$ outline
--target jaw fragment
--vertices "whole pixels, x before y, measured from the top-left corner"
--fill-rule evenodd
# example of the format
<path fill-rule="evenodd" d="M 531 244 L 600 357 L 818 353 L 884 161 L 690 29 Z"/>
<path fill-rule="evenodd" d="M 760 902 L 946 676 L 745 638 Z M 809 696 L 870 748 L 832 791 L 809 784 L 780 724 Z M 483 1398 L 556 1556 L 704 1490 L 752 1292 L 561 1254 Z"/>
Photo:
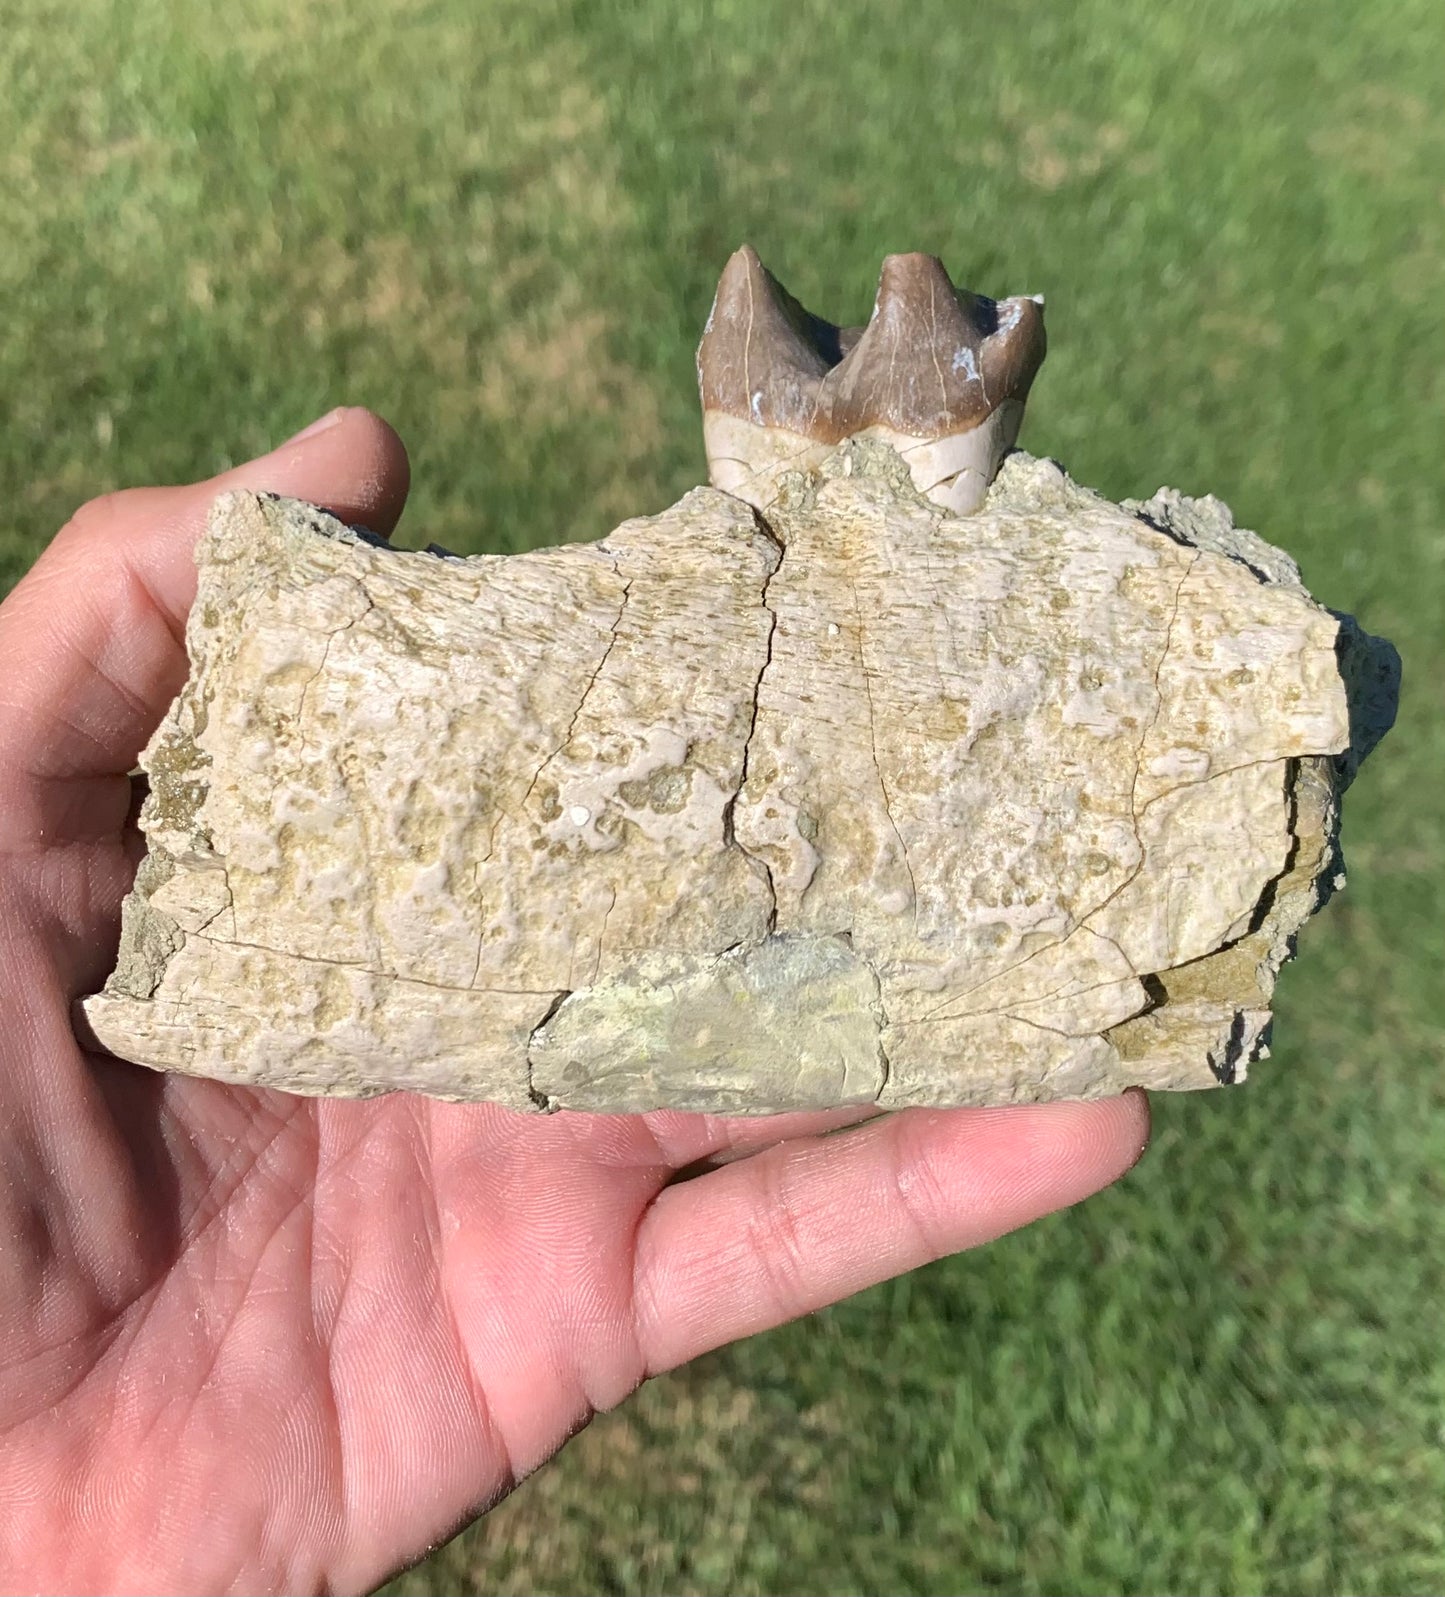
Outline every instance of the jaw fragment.
<path fill-rule="evenodd" d="M 933 502 L 960 515 L 978 509 L 1005 453 L 1017 438 L 1027 394 L 1046 351 L 1041 297 L 1015 297 L 998 302 L 955 288 L 938 259 L 918 253 L 886 257 L 872 314 L 865 328 L 840 328 L 810 313 L 769 273 L 750 246 L 736 251 L 724 269 L 697 357 L 710 481 L 764 511 L 775 501 L 783 474 L 814 469 L 846 437 L 871 437 L 892 447 L 908 464 L 915 488 Z"/>
<path fill-rule="evenodd" d="M 139 821 L 150 849 L 125 908 L 117 969 L 76 1016 L 87 1043 L 158 1068 L 330 1097 L 405 1090 L 532 1109 L 757 1113 L 868 1103 L 884 1108 L 1008 1103 L 1236 1083 L 1264 1056 L 1275 976 L 1303 923 L 1340 885 L 1339 795 L 1394 718 L 1399 657 L 1308 595 L 1291 558 L 1235 524 L 1222 503 L 1162 490 L 1148 501 L 1113 504 L 1010 446 L 1044 345 L 1038 304 L 960 294 L 929 256 L 890 256 L 867 329 L 840 329 L 808 314 L 744 249 L 728 264 L 698 358 L 713 481 L 656 516 L 628 521 L 599 542 L 470 559 L 393 549 L 299 503 L 239 492 L 219 499 L 197 549 L 198 591 L 186 630 L 192 675 L 140 760 L 151 787 Z"/>

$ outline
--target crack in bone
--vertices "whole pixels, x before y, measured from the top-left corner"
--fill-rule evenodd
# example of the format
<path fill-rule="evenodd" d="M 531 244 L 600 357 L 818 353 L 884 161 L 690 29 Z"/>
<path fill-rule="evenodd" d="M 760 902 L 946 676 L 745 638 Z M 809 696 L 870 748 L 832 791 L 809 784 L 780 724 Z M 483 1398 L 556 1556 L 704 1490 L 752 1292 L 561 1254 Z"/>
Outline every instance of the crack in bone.
<path fill-rule="evenodd" d="M 750 778 L 753 743 L 758 724 L 763 683 L 773 663 L 779 616 L 768 601 L 772 585 L 781 571 L 786 557 L 786 546 L 760 512 L 754 509 L 754 523 L 776 549 L 778 556 L 776 564 L 763 578 L 758 601 L 770 618 L 764 649 L 764 656 L 752 685 L 750 720 L 744 742 L 738 786 L 725 802 L 723 810 L 723 830 L 725 843 L 736 846 L 751 863 L 761 868 L 770 897 L 768 933 L 776 929 L 778 912 L 778 894 L 773 870 L 765 857 L 749 849 L 735 834 L 734 814 L 737 803 Z"/>
<path fill-rule="evenodd" d="M 578 723 L 588 700 L 598 681 L 616 644 L 634 579 L 624 579 L 616 613 L 610 625 L 608 637 L 596 664 L 588 677 L 561 741 L 544 759 L 533 776 L 519 804 L 519 809 L 524 810 L 542 775 L 572 745 Z M 620 578 L 620 564 L 614 559 L 613 566 L 614 574 Z"/>

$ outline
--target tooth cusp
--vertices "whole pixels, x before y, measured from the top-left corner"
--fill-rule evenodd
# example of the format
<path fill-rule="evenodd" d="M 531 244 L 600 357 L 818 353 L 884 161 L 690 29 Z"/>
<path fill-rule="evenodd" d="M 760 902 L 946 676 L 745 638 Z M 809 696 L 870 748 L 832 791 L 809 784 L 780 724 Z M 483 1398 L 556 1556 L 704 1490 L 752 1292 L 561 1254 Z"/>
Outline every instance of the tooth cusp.
<path fill-rule="evenodd" d="M 965 514 L 979 506 L 1003 456 L 1017 437 L 1027 393 L 1045 353 L 1041 296 L 994 300 L 955 287 L 939 259 L 915 252 L 885 258 L 872 315 L 864 328 L 841 328 L 810 313 L 768 272 L 752 247 L 744 246 L 727 262 L 697 355 L 706 447 L 712 483 L 764 510 L 773 501 L 784 473 L 814 467 L 843 439 L 867 435 L 889 442 L 907 462 L 917 489 L 953 513 Z"/>
<path fill-rule="evenodd" d="M 704 413 L 721 412 L 765 428 L 806 426 L 815 407 L 819 382 L 837 361 L 838 330 L 805 310 L 764 266 L 751 246 L 744 246 L 732 256 L 724 269 L 698 352 L 698 370 Z"/>

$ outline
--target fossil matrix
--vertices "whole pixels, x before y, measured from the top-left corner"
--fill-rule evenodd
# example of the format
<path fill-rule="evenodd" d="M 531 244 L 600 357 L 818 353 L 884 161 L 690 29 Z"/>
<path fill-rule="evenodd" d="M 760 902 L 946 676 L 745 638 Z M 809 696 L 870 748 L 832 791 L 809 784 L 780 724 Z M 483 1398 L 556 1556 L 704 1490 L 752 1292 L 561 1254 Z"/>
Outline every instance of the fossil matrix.
<path fill-rule="evenodd" d="M 1311 600 L 1288 557 L 1234 524 L 1224 505 L 1163 490 L 1149 502 L 1114 505 L 1011 446 L 1044 346 L 1041 302 L 958 292 L 931 257 L 889 257 L 868 327 L 842 330 L 805 312 L 744 248 L 727 264 L 698 356 L 711 486 L 594 544 L 470 559 L 396 551 L 299 503 L 242 493 L 220 499 L 197 552 L 200 586 L 188 629 L 192 676 L 145 752 L 147 855 L 127 904 L 118 967 L 83 1019 L 107 1049 L 153 1066 L 317 1094 L 417 1091 L 542 1109 L 767 1111 L 846 1104 L 987 1104 L 1236 1082 L 1263 1053 L 1273 982 L 1300 925 L 1339 882 L 1338 794 L 1393 715 L 1394 652 Z"/>

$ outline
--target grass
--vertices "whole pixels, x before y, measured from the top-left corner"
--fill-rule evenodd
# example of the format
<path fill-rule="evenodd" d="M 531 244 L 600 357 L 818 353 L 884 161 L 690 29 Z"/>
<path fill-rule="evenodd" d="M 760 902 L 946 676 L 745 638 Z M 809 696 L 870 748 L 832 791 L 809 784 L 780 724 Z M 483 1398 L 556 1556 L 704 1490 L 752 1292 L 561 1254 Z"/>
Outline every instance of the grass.
<path fill-rule="evenodd" d="M 122 482 L 188 479 L 254 453 L 338 402 L 371 404 L 395 420 L 414 452 L 411 540 L 490 550 L 600 534 L 621 516 L 662 507 L 702 473 L 690 356 L 722 259 L 747 237 L 807 304 L 838 318 L 864 314 L 884 251 L 925 247 L 985 292 L 1046 291 L 1053 347 L 1024 440 L 1111 494 L 1212 490 L 1298 558 L 1319 597 L 1395 640 L 1407 666 L 1401 723 L 1351 793 L 1345 832 L 1352 887 L 1312 929 L 1282 987 L 1275 1056 L 1247 1090 L 1158 1102 L 1155 1148 L 1129 1180 L 1081 1210 L 699 1363 L 603 1419 L 487 1520 L 394 1584 L 395 1592 L 1439 1592 L 1445 1581 L 1445 1035 L 1441 1012 L 1445 631 L 1445 349 L 1445 141 L 1439 0 L 1205 0 L 1143 8 L 1092 0 L 919 0 L 907 7 L 753 1 L 237 0 L 213 23 L 185 0 L 10 0 L 0 44 L 0 585 L 13 580 L 78 501 Z"/>

